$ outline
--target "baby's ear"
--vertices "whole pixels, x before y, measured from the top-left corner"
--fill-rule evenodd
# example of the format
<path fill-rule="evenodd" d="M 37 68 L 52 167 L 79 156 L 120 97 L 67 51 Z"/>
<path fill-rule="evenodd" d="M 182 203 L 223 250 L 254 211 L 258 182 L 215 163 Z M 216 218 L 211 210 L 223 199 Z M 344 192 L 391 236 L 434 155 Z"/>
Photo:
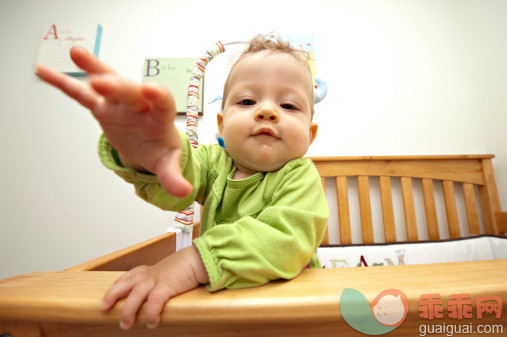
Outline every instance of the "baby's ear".
<path fill-rule="evenodd" d="M 218 114 L 217 112 L 217 121 L 218 131 L 221 136 L 223 132 L 223 115 L 220 111 Z"/>
<path fill-rule="evenodd" d="M 310 144 L 312 144 L 315 139 L 317 135 L 318 128 L 318 124 L 314 122 L 312 122 L 310 126 L 309 133 L 310 131 Z"/>

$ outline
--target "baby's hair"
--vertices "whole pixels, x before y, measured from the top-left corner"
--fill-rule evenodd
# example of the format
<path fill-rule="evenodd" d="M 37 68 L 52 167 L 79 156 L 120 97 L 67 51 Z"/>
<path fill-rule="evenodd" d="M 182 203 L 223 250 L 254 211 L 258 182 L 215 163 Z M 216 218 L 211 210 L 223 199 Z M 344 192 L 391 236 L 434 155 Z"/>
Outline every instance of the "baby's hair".
<path fill-rule="evenodd" d="M 294 56 L 300 59 L 308 68 L 310 71 L 309 60 L 309 53 L 301 49 L 293 47 L 290 43 L 282 40 L 278 35 L 270 34 L 266 35 L 260 34 L 254 37 L 249 43 L 248 48 L 242 52 L 238 59 L 235 63 L 239 62 L 243 58 L 249 54 L 250 54 L 266 50 L 289 54 Z"/>
<path fill-rule="evenodd" d="M 236 64 L 244 58 L 249 55 L 266 50 L 269 51 L 287 54 L 294 56 L 298 61 L 299 59 L 311 74 L 310 64 L 309 66 L 310 58 L 309 53 L 301 49 L 294 47 L 288 42 L 282 40 L 278 35 L 272 34 L 260 34 L 253 37 L 250 41 L 248 46 L 240 55 L 234 63 L 226 80 L 224 86 L 222 104 L 222 110 L 223 110 L 228 93 L 228 87 L 230 75 Z M 314 102 L 313 91 L 312 89 L 311 108 L 311 116 L 313 119 L 314 111 Z"/>

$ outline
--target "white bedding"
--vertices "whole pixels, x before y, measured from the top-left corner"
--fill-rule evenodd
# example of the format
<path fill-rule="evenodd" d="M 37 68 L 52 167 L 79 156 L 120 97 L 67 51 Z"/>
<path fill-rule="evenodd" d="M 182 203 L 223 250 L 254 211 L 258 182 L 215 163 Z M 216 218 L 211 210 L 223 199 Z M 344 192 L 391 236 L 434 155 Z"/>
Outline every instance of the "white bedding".
<path fill-rule="evenodd" d="M 453 262 L 500 259 L 507 259 L 507 237 L 487 236 L 474 237 L 455 240 L 432 242 L 422 242 L 366 245 L 353 245 L 329 247 L 321 247 L 317 250 L 317 254 L 323 267 L 328 268 L 335 268 L 368 266 L 402 265 Z"/>

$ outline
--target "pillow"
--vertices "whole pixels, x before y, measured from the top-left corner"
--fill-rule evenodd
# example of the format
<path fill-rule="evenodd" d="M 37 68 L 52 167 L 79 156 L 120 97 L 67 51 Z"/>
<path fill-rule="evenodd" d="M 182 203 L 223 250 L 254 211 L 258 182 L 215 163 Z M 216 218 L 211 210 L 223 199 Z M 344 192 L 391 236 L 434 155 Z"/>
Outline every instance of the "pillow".
<path fill-rule="evenodd" d="M 486 235 L 472 237 L 437 241 L 425 241 L 371 244 L 357 244 L 334 246 L 323 246 L 318 248 L 317 253 L 322 266 L 326 268 L 332 268 L 376 266 L 401 265 L 437 263 L 470 261 L 500 259 L 507 259 L 507 237 Z"/>

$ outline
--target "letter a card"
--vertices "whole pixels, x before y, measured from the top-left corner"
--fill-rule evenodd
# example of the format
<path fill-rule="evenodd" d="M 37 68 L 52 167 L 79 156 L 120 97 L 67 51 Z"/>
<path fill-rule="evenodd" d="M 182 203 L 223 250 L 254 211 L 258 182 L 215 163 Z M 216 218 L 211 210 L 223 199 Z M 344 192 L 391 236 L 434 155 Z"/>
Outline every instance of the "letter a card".
<path fill-rule="evenodd" d="M 65 24 L 54 23 L 47 25 L 44 29 L 41 37 L 37 62 L 45 65 L 58 71 L 74 76 L 86 76 L 85 72 L 77 67 L 72 61 L 69 54 L 70 49 L 75 46 L 82 46 L 95 56 L 98 56 L 99 49 L 102 31 L 102 26 L 99 24 L 83 24 L 79 23 Z"/>

